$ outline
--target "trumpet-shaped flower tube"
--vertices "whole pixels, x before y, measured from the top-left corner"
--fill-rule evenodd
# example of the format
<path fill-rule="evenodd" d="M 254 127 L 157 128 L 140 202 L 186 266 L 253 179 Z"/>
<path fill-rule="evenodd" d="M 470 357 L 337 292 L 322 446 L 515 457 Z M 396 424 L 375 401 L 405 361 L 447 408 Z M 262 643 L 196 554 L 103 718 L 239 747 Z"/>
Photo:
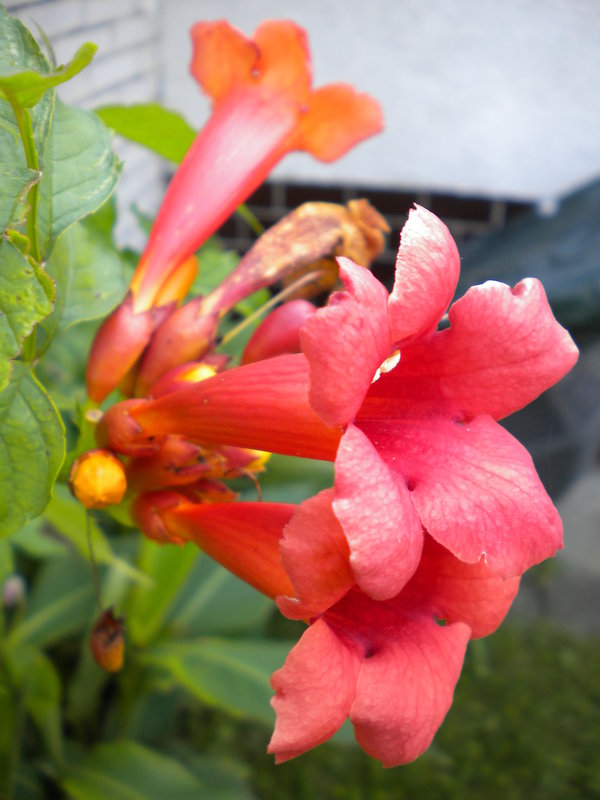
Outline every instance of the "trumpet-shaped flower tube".
<path fill-rule="evenodd" d="M 332 84 L 313 91 L 310 56 L 305 31 L 290 21 L 268 21 L 261 24 L 250 39 L 224 21 L 196 24 L 192 29 L 193 51 L 191 71 L 203 90 L 213 101 L 212 116 L 198 135 L 172 179 L 131 283 L 133 311 L 137 314 L 145 312 L 156 304 L 172 276 L 193 253 L 264 180 L 285 153 L 303 149 L 322 161 L 334 161 L 360 141 L 380 131 L 382 126 L 381 111 L 377 101 L 345 84 Z M 128 327 L 121 325 L 118 333 L 100 331 L 99 336 L 111 339 L 92 351 L 92 363 L 88 372 L 88 391 L 93 399 L 100 401 L 107 394 L 106 381 L 98 383 L 96 377 L 103 369 L 114 377 L 114 386 L 118 385 L 126 371 L 114 358 L 110 365 L 106 353 L 113 345 L 129 337 Z M 127 362 L 134 362 L 142 353 L 137 339 Z"/>

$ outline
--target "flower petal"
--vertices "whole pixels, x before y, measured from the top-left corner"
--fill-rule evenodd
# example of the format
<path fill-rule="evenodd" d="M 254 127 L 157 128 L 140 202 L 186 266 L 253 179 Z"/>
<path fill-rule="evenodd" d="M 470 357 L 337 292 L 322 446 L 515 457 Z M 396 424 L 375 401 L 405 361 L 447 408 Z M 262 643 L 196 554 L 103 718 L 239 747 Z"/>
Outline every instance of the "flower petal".
<path fill-rule="evenodd" d="M 258 83 L 272 91 L 283 94 L 299 104 L 304 101 L 310 89 L 312 78 L 312 66 L 306 31 L 289 20 L 266 20 L 254 31 L 253 40 L 259 48 L 259 59 L 256 65 Z"/>
<path fill-rule="evenodd" d="M 350 712 L 357 740 L 367 753 L 381 761 L 386 768 L 411 762 L 426 750 L 452 703 L 454 688 L 460 674 L 469 633 L 469 627 L 459 622 L 442 628 L 431 617 L 407 617 L 398 620 L 396 631 L 371 657 L 363 661 L 356 687 L 356 696 Z"/>
<path fill-rule="evenodd" d="M 269 744 L 268 751 L 275 754 L 277 763 L 282 763 L 329 739 L 341 726 L 347 717 L 354 697 L 355 684 L 360 664 L 358 652 L 341 641 L 322 617 L 307 630 L 288 656 L 284 666 L 272 675 L 271 684 L 276 693 L 271 702 L 277 714 L 277 719 L 273 735 Z"/>
<path fill-rule="evenodd" d="M 212 22 L 201 22 L 194 25 L 191 30 L 193 53 L 190 69 L 192 75 L 198 81 L 204 92 L 216 102 L 244 83 L 250 84 L 253 69 L 258 59 L 259 53 L 257 45 L 240 31 L 223 19 Z"/>
<path fill-rule="evenodd" d="M 323 491 L 302 503 L 285 529 L 280 545 L 281 561 L 292 582 L 299 602 L 289 598 L 278 598 L 279 609 L 287 616 L 303 619 L 313 617 L 327 609 L 343 596 L 353 586 L 354 580 L 349 561 L 350 554 L 347 541 L 341 527 L 332 510 L 333 489 Z"/>
<path fill-rule="evenodd" d="M 422 526 L 404 480 L 392 474 L 364 433 L 354 425 L 350 425 L 341 440 L 336 461 L 334 512 L 342 527 L 350 548 L 350 563 L 360 590 L 377 600 L 385 600 L 398 594 L 415 572 L 419 563 L 423 544 Z"/>
<path fill-rule="evenodd" d="M 437 619 L 443 619 L 448 623 L 459 621 L 466 623 L 471 629 L 471 638 L 477 638 L 491 634 L 504 619 L 519 588 L 520 577 L 504 579 L 492 573 L 482 560 L 474 565 L 462 562 L 427 535 L 421 562 L 413 578 L 405 588 L 400 599 L 404 605 L 412 605 L 422 609 L 429 608 Z"/>
<path fill-rule="evenodd" d="M 146 437 L 174 433 L 205 444 L 225 444 L 286 454 L 328 460 L 334 459 L 341 431 L 325 426 L 308 404 L 308 365 L 302 354 L 280 356 L 228 370 L 132 409 L 132 414 Z"/>
<path fill-rule="evenodd" d="M 442 391 L 449 396 L 466 418 L 487 413 L 497 419 L 507 416 L 530 402 L 565 375 L 577 360 L 578 351 L 569 334 L 554 318 L 541 283 L 528 277 L 513 288 L 501 283 L 490 281 L 472 288 L 452 306 L 449 313 L 451 328 L 441 332 L 425 363 L 441 376 Z"/>
<path fill-rule="evenodd" d="M 352 86 L 345 84 L 330 84 L 310 93 L 307 109 L 301 113 L 295 146 L 299 149 L 306 151 L 321 161 L 330 162 L 342 156 L 355 145 L 361 141 L 381 131 L 383 127 L 382 111 L 379 103 L 367 94 L 357 92 Z"/>
<path fill-rule="evenodd" d="M 389 301 L 390 324 L 393 342 L 413 341 L 434 331 L 452 299 L 459 276 L 460 260 L 456 245 L 448 229 L 434 214 L 419 206 L 409 212 L 408 219 L 402 230 L 399 250 L 397 255 L 394 286 Z"/>
<path fill-rule="evenodd" d="M 387 292 L 381 283 L 366 269 L 345 258 L 339 258 L 340 274 L 347 290 L 333 294 L 327 306 L 307 321 L 300 334 L 303 350 L 309 362 L 311 383 L 310 394 L 311 405 L 328 426 L 345 425 L 355 416 L 379 366 L 390 354 L 390 341 L 387 314 Z"/>
<path fill-rule="evenodd" d="M 412 488 L 412 497 L 424 527 L 433 537 L 462 561 L 477 563 L 484 555 L 486 564 L 491 571 L 504 577 L 518 576 L 534 564 L 553 555 L 562 545 L 562 525 L 557 512 L 539 480 L 530 456 L 518 441 L 489 417 L 481 416 L 464 425 L 440 418 L 420 418 L 361 423 L 361 427 L 377 445 L 380 454 L 390 468 L 406 478 Z"/>

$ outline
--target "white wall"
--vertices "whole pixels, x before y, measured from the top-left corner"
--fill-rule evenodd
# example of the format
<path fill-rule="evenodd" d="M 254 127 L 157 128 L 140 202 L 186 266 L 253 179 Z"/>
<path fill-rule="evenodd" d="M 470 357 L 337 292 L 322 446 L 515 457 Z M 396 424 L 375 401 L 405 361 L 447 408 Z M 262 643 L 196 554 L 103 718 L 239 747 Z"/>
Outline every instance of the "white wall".
<path fill-rule="evenodd" d="M 50 39 L 58 63 L 64 63 L 72 57 L 80 45 L 87 41 L 96 42 L 98 50 L 91 64 L 71 81 L 59 87 L 58 92 L 65 102 L 92 109 L 104 104 L 119 103 L 127 104 L 156 98 L 159 92 L 162 58 L 159 0 L 6 0 L 2 0 L 10 13 L 22 20 L 33 33 L 37 34 L 36 23 Z M 117 192 L 119 211 L 117 237 L 121 243 L 140 247 L 146 238 L 129 210 L 134 203 L 147 213 L 154 214 L 159 205 L 164 191 L 165 162 L 144 149 L 124 140 L 116 139 L 115 148 L 124 165 Z"/>
<path fill-rule="evenodd" d="M 386 133 L 364 144 L 335 165 L 322 166 L 303 155 L 288 157 L 275 173 L 280 177 L 327 182 L 344 182 L 538 200 L 554 198 L 600 175 L 600 0 L 354 0 L 162 0 L 165 53 L 165 102 L 183 113 L 198 126 L 209 112 L 187 70 L 190 52 L 188 29 L 195 20 L 226 17 L 249 35 L 263 18 L 289 16 L 307 28 L 313 53 L 315 84 L 344 80 L 378 97 L 384 106 Z"/>

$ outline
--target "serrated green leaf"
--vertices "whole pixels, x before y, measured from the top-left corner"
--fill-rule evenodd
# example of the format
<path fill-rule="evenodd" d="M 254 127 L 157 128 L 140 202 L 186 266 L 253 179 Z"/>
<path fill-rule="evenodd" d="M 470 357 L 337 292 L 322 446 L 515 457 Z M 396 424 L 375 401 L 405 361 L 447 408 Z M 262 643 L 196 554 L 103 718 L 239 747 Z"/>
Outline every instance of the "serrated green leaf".
<path fill-rule="evenodd" d="M 24 339 L 32 331 L 34 326 L 52 311 L 52 307 L 44 286 L 40 281 L 35 269 L 30 263 L 12 243 L 3 239 L 0 243 L 0 390 L 6 385 L 10 369 L 9 361 L 20 354 Z"/>
<path fill-rule="evenodd" d="M 57 99 L 52 126 L 42 157 L 43 163 L 38 213 L 39 241 L 42 256 L 47 259 L 58 236 L 75 222 L 92 213 L 102 206 L 115 188 L 120 172 L 120 164 L 112 150 L 110 132 L 94 113 L 81 109 L 69 106 Z"/>
<path fill-rule="evenodd" d="M 27 365 L 15 362 L 11 382 L 0 394 L 0 536 L 5 536 L 17 530 L 29 520 L 42 512 L 48 503 L 54 483 L 65 454 L 65 436 L 62 421 L 54 405 L 42 386 L 31 373 Z"/>
<path fill-rule="evenodd" d="M 193 142 L 197 133 L 179 113 L 167 109 L 155 102 L 125 106 L 113 105 L 99 108 L 95 111 L 103 121 L 118 134 L 144 146 L 174 163 L 179 163 Z"/>
<path fill-rule="evenodd" d="M 78 557 L 66 557 L 54 559 L 46 563 L 39 572 L 28 600 L 26 611 L 21 621 L 11 631 L 7 639 L 7 647 L 14 648 L 28 644 L 40 647 L 49 646 L 69 636 L 82 632 L 92 619 L 96 602 L 92 577 L 89 566 Z"/>
<path fill-rule="evenodd" d="M 285 642 L 273 641 L 230 640 L 211 638 L 201 638 L 182 642 L 165 642 L 150 649 L 142 657 L 145 664 L 158 669 L 163 678 L 168 677 L 175 683 L 185 688 L 201 701 L 224 709 L 235 715 L 270 723 L 274 721 L 274 713 L 269 703 L 273 693 L 269 683 L 272 672 L 282 666 L 293 644 Z"/>
<path fill-rule="evenodd" d="M 62 331 L 77 323 L 101 318 L 108 314 L 121 301 L 126 289 L 123 265 L 118 253 L 102 233 L 84 221 L 71 227 L 55 244 L 46 267 L 56 286 L 56 300 L 53 312 L 43 322 L 41 326 L 46 338 L 46 342 Z"/>
<path fill-rule="evenodd" d="M 51 73 L 51 66 L 34 38 L 24 25 L 17 19 L 9 16 L 6 10 L 0 4 L 0 75 L 30 71 L 41 76 Z M 2 155 L 2 161 L 15 169 L 26 166 L 25 157 L 20 135 L 12 107 L 6 100 L 0 99 L 0 151 Z M 44 94 L 40 101 L 30 112 L 35 142 L 38 153 L 42 153 L 48 133 L 54 104 L 55 92 L 51 90 Z"/>
<path fill-rule="evenodd" d="M 16 66 L 7 72 L 5 67 L 0 73 L 0 97 L 18 103 L 21 107 L 28 108 L 36 105 L 47 90 L 70 80 L 90 63 L 97 49 L 97 45 L 88 42 L 81 46 L 70 61 L 49 72 L 32 70 L 20 70 Z"/>
<path fill-rule="evenodd" d="M 171 797 L 180 800 L 197 800 L 205 796 L 203 784 L 190 772 L 176 761 L 158 752 L 132 741 L 117 741 L 109 743 L 97 745 L 75 766 L 68 770 L 61 786 L 73 800 L 105 800 L 110 797 L 120 800 L 164 800 Z"/>

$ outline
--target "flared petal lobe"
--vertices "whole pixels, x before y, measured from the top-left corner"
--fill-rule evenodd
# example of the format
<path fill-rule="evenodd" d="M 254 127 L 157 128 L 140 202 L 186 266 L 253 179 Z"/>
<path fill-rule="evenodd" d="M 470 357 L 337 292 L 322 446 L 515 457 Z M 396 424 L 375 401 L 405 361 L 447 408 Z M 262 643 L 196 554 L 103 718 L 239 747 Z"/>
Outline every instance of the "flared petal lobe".
<path fill-rule="evenodd" d="M 282 763 L 329 739 L 341 726 L 347 717 L 353 702 L 360 661 L 358 650 L 342 641 L 323 619 L 319 619 L 304 633 L 298 643 L 289 654 L 284 666 L 272 675 L 271 684 L 276 693 L 271 702 L 277 714 L 277 719 L 273 735 L 269 744 L 268 751 L 275 754 L 277 763 Z"/>
<path fill-rule="evenodd" d="M 381 648 L 362 663 L 356 686 L 356 695 L 350 711 L 357 741 L 369 755 L 381 761 L 384 767 L 393 767 L 413 761 L 427 749 L 451 706 L 455 686 L 461 671 L 470 630 L 467 625 L 460 623 L 441 627 L 432 618 L 408 616 L 399 620 L 395 631 Z"/>
<path fill-rule="evenodd" d="M 485 564 L 483 559 L 475 564 L 469 564 L 458 559 L 430 537 L 426 535 L 422 559 L 415 574 L 398 599 L 401 604 L 429 610 L 435 618 L 451 623 L 459 621 L 467 624 L 471 630 L 471 638 L 484 637 L 494 632 L 506 615 L 519 588 L 520 577 L 504 579 L 494 574 Z"/>
<path fill-rule="evenodd" d="M 350 564 L 350 551 L 347 540 L 340 524 L 333 512 L 332 503 L 335 491 L 328 489 L 302 502 L 286 527 L 280 545 L 281 561 L 293 584 L 295 597 L 282 597 L 277 600 L 279 608 L 288 618 L 307 619 L 322 613 L 339 600 L 354 584 L 355 580 Z"/>
<path fill-rule="evenodd" d="M 339 258 L 340 274 L 347 290 L 333 294 L 328 305 L 307 321 L 300 333 L 302 347 L 310 365 L 310 403 L 327 426 L 344 425 L 351 421 L 358 411 L 380 365 L 390 354 L 390 333 L 387 318 L 387 290 L 367 270 L 344 258 Z"/>
<path fill-rule="evenodd" d="M 297 149 L 308 152 L 320 161 L 331 162 L 342 156 L 359 142 L 381 131 L 384 126 L 380 104 L 367 94 L 359 93 L 352 86 L 344 84 L 332 84 L 313 91 L 310 96 L 306 108 L 300 117 L 295 143 Z"/>
<path fill-rule="evenodd" d="M 568 332 L 556 321 L 549 306 L 541 282 L 528 277 L 512 289 L 504 284 L 490 281 L 472 288 L 459 300 L 453 304 L 449 312 L 450 328 L 442 332 L 430 349 L 426 362 L 431 372 L 440 376 L 441 389 L 466 419 L 479 414 L 488 414 L 498 420 L 522 408 L 563 377 L 577 361 L 578 351 Z"/>
<path fill-rule="evenodd" d="M 334 512 L 341 524 L 350 549 L 350 562 L 356 582 L 360 589 L 374 599 L 383 600 L 396 596 L 413 575 L 419 563 L 423 544 L 422 526 L 404 480 L 393 474 L 381 459 L 372 443 L 358 427 L 350 425 L 341 440 L 336 461 Z"/>
<path fill-rule="evenodd" d="M 400 246 L 397 254 L 394 285 L 389 302 L 389 310 L 392 341 L 396 343 L 413 341 L 435 331 L 453 296 L 459 276 L 460 260 L 456 245 L 448 229 L 434 214 L 419 206 L 411 210 L 401 233 Z"/>
<path fill-rule="evenodd" d="M 193 49 L 190 71 L 205 93 L 216 103 L 244 83 L 250 84 L 252 80 L 252 72 L 260 55 L 257 44 L 223 19 L 215 22 L 200 22 L 195 24 L 190 31 Z"/>
<path fill-rule="evenodd" d="M 479 416 L 464 426 L 442 417 L 415 417 L 368 423 L 361 420 L 360 427 L 376 445 L 379 453 L 391 470 L 408 480 L 413 500 L 425 529 L 440 543 L 463 561 L 476 564 L 482 557 L 492 571 L 504 577 L 515 577 L 543 559 L 553 556 L 562 545 L 562 527 L 559 515 L 539 480 L 530 456 L 521 444 L 489 417 Z"/>

